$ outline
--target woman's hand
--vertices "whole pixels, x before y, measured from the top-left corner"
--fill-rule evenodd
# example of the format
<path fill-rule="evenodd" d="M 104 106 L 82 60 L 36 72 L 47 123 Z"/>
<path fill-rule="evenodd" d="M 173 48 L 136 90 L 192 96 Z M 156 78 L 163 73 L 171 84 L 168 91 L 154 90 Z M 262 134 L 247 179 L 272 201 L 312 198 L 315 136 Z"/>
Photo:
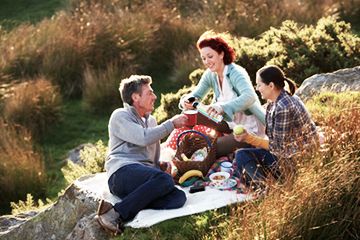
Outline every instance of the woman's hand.
<path fill-rule="evenodd" d="M 193 103 L 196 99 L 197 98 L 188 95 L 184 95 L 180 98 L 179 105 L 179 109 L 184 110 L 191 110 L 195 109 L 192 104 L 193 104 Z"/>
<path fill-rule="evenodd" d="M 209 106 L 207 110 L 207 113 L 211 116 L 216 117 L 222 115 L 224 113 L 223 108 L 219 105 L 213 104 Z"/>
<path fill-rule="evenodd" d="M 245 140 L 247 137 L 249 133 L 244 129 L 243 128 L 243 132 L 240 134 L 234 134 L 233 132 L 234 138 L 235 140 L 239 142 L 245 142 Z"/>
<path fill-rule="evenodd" d="M 191 110 L 195 109 L 192 104 L 194 103 L 192 102 L 188 102 L 190 101 L 186 100 L 183 102 L 183 106 L 184 110 Z"/>

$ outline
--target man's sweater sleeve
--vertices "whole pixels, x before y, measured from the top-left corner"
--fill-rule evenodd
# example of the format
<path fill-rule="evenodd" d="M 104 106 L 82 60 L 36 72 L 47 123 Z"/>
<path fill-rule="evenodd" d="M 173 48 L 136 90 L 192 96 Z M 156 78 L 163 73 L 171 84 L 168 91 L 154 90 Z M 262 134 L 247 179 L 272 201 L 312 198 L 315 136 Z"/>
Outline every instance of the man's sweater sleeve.
<path fill-rule="evenodd" d="M 114 116 L 110 120 L 109 127 L 111 132 L 117 137 L 127 142 L 142 146 L 146 146 L 155 143 L 163 138 L 169 134 L 170 134 L 174 127 L 173 123 L 169 119 L 161 124 L 154 127 L 150 127 L 146 128 L 143 127 L 139 124 L 131 120 L 130 117 L 124 114 L 119 114 Z"/>

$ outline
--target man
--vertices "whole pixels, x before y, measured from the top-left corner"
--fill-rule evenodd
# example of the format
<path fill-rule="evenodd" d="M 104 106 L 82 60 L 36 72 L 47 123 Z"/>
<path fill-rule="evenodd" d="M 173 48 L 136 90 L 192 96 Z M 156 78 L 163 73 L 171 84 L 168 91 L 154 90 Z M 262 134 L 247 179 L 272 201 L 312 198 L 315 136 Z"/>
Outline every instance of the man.
<path fill-rule="evenodd" d="M 122 79 L 119 90 L 125 108 L 115 109 L 110 118 L 108 127 L 109 133 L 109 151 L 105 165 L 108 176 L 108 185 L 111 193 L 122 199 L 122 201 L 117 203 L 113 206 L 109 203 L 102 200 L 99 206 L 97 220 L 104 229 L 116 235 L 124 231 L 123 223 L 135 217 L 137 213 L 143 209 L 149 208 L 154 209 L 172 209 L 182 207 L 186 201 L 186 197 L 184 192 L 175 187 L 172 177 L 158 168 L 160 151 L 160 140 L 171 132 L 175 128 L 185 126 L 187 119 L 186 115 L 177 115 L 157 126 L 155 118 L 150 115 L 154 108 L 156 97 L 151 87 L 152 80 L 150 76 L 132 75 L 129 79 Z"/>

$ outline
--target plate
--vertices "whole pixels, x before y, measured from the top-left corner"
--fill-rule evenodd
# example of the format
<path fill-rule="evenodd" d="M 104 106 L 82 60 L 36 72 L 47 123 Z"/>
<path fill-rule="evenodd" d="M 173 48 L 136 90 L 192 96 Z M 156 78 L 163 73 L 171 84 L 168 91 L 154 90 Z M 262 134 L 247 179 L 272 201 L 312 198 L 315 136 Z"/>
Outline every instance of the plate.
<path fill-rule="evenodd" d="M 210 182 L 209 186 L 213 188 L 225 190 L 223 189 L 229 189 L 235 186 L 236 184 L 237 186 L 237 181 L 234 179 L 229 179 L 220 183 L 218 183 Z"/>

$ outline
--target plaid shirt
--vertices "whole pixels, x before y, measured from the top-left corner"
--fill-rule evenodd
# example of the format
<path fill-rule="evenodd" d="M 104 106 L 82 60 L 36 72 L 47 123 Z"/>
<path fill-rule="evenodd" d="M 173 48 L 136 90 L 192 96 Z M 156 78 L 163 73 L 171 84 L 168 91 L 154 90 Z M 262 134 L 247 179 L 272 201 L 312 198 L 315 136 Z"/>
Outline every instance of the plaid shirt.
<path fill-rule="evenodd" d="M 279 158 L 283 157 L 288 158 L 297 153 L 301 153 L 302 150 L 307 149 L 318 142 L 316 127 L 305 107 L 303 103 L 298 96 L 292 96 L 283 90 L 278 97 L 275 102 L 271 103 L 267 106 L 266 117 L 266 133 L 269 138 L 269 150 Z"/>

